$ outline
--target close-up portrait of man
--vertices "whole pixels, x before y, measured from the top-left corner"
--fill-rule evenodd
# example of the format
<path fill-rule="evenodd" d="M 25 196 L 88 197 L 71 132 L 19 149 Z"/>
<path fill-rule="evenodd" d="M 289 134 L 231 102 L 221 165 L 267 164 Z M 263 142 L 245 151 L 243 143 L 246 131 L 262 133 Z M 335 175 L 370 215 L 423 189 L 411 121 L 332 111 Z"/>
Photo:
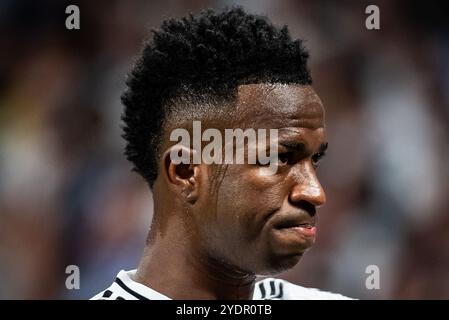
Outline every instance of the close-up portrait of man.
<path fill-rule="evenodd" d="M 269 317 L 295 310 L 330 310 L 319 305 L 360 306 L 367 300 L 449 300 L 449 205 L 445 198 L 449 190 L 449 51 L 448 5 L 443 1 L 422 2 L 399 0 L 358 1 L 298 0 L 126 0 L 26 1 L 0 1 L 0 223 L 0 300 L 80 300 L 92 309 L 118 300 L 169 300 L 136 304 L 160 315 L 211 317 L 236 315 Z M 311 302 L 315 307 L 304 307 L 299 300 L 351 300 Z"/>
<path fill-rule="evenodd" d="M 137 271 L 121 272 L 112 286 L 96 298 L 197 299 L 282 299 L 343 298 L 270 278 L 256 283 L 257 276 L 274 275 L 293 267 L 314 243 L 317 230 L 317 208 L 325 203 L 325 194 L 316 174 L 319 163 L 327 148 L 324 107 L 313 87 L 307 64 L 308 54 L 301 41 L 292 39 L 287 28 L 276 28 L 266 18 L 245 13 L 242 9 L 231 9 L 220 13 L 208 11 L 199 15 L 164 22 L 160 30 L 155 32 L 153 42 L 147 43 L 128 80 L 128 88 L 122 98 L 126 109 L 123 116 L 127 157 L 152 188 L 154 203 L 154 215 L 145 250 Z M 170 132 L 181 127 L 191 131 L 193 121 L 201 121 L 202 129 L 213 128 L 224 134 L 226 128 L 278 129 L 276 172 L 265 175 L 259 163 L 193 163 L 193 154 L 201 151 L 170 142 Z M 180 149 L 192 160 L 174 164 L 171 148 Z M 266 145 L 257 144 L 267 154 Z"/>

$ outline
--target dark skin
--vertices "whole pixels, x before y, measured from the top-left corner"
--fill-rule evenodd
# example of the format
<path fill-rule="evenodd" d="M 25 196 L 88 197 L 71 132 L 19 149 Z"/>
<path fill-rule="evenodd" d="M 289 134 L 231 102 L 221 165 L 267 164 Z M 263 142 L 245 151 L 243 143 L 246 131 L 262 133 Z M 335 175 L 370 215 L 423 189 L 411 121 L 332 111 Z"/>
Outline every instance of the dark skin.
<path fill-rule="evenodd" d="M 149 240 L 134 280 L 142 283 L 173 299 L 252 299 L 256 275 L 275 275 L 296 265 L 304 252 L 312 246 L 316 236 L 299 231 L 303 225 L 316 226 L 316 208 L 325 203 L 325 194 L 316 174 L 317 165 L 327 146 L 324 124 L 324 110 L 323 105 L 311 86 L 291 84 L 250 84 L 239 87 L 235 114 L 230 121 L 211 122 L 210 128 L 279 128 L 279 154 L 277 172 L 272 175 L 262 175 L 264 168 L 257 164 L 208 165 L 181 164 L 177 165 L 170 161 L 168 145 L 164 145 L 165 152 L 161 157 L 159 173 L 153 188 L 155 215 Z"/>

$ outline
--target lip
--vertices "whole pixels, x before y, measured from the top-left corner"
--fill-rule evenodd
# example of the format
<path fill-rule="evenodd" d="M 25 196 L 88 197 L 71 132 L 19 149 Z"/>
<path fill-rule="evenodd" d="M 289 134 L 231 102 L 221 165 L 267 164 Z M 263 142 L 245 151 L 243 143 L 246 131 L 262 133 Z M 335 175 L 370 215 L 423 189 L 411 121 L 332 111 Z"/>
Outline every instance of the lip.
<path fill-rule="evenodd" d="M 275 232 L 280 238 L 282 242 L 286 244 L 289 243 L 290 245 L 294 243 L 302 247 L 310 247 L 315 241 L 317 230 L 316 215 L 312 216 L 307 213 L 300 212 L 300 213 L 279 214 L 274 217 L 271 224 Z"/>
<path fill-rule="evenodd" d="M 287 231 L 290 230 L 293 232 L 296 232 L 306 238 L 315 238 L 316 236 L 317 228 L 314 226 L 298 226 L 300 227 L 283 228 L 287 230 Z"/>
<path fill-rule="evenodd" d="M 316 229 L 316 219 L 314 215 L 313 217 L 308 214 L 285 214 L 276 216 L 272 224 L 274 228 L 279 230 L 284 229 L 309 229 L 307 230 Z"/>

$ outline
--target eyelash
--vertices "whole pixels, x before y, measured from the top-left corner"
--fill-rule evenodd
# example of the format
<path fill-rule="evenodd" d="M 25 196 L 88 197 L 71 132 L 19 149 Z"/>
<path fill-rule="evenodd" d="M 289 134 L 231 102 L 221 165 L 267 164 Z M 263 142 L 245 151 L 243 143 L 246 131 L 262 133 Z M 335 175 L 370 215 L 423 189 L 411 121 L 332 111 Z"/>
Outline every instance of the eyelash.
<path fill-rule="evenodd" d="M 291 152 L 286 152 L 278 154 L 278 159 L 280 164 L 283 165 L 287 165 L 291 159 L 291 156 L 294 154 Z M 282 158 L 285 157 L 288 159 L 285 161 L 283 161 Z"/>
<path fill-rule="evenodd" d="M 315 166 L 318 165 L 319 161 L 324 157 L 325 153 L 324 152 L 320 152 L 312 156 L 312 161 Z"/>
<path fill-rule="evenodd" d="M 292 163 L 293 152 L 283 152 L 285 153 L 281 153 L 278 155 L 279 163 L 282 165 L 286 165 L 290 163 Z M 320 152 L 312 156 L 312 162 L 314 166 L 317 166 L 319 162 L 323 157 L 325 154 L 324 152 Z"/>

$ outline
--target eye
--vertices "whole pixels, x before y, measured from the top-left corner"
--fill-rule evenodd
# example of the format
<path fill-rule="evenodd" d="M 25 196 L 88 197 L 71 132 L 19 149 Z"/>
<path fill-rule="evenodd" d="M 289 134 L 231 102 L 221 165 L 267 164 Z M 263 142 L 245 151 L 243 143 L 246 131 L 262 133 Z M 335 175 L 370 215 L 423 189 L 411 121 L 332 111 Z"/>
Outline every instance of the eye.
<path fill-rule="evenodd" d="M 312 156 L 312 164 L 316 167 L 317 167 L 320 161 L 323 157 L 325 154 L 324 152 L 320 152 L 315 154 Z"/>
<path fill-rule="evenodd" d="M 279 165 L 286 165 L 292 162 L 293 153 L 291 152 L 283 152 L 285 153 L 280 153 L 278 156 L 278 161 Z"/>

